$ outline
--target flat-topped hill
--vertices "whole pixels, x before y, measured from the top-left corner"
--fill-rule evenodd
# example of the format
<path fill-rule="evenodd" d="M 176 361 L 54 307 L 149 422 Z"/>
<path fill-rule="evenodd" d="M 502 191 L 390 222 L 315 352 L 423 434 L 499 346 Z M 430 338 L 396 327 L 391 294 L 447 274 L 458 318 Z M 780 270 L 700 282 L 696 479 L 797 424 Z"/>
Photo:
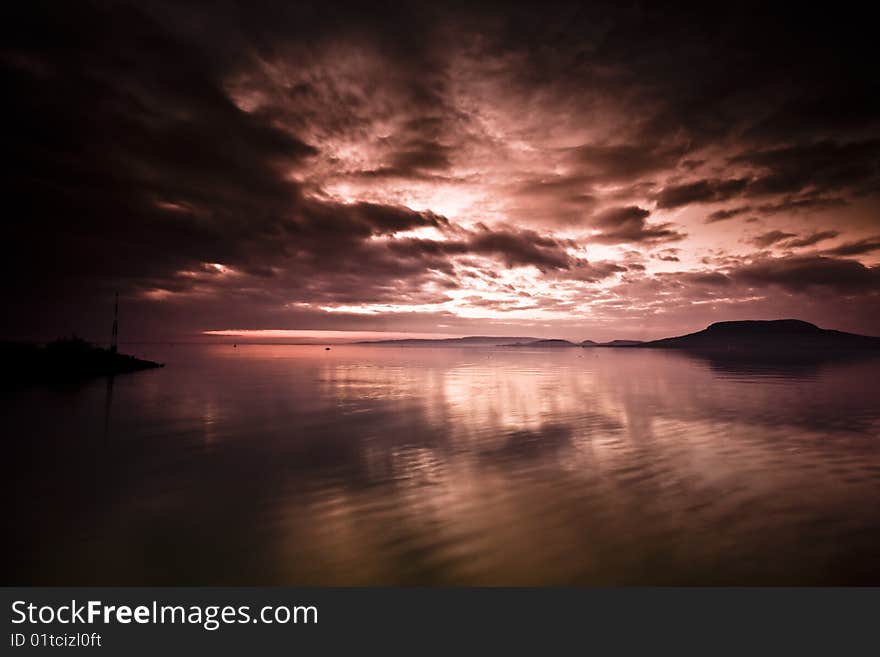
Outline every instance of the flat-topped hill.
<path fill-rule="evenodd" d="M 643 343 L 641 347 L 662 348 L 732 349 L 740 350 L 747 349 L 783 349 L 787 350 L 830 349 L 834 350 L 853 349 L 880 349 L 880 338 L 824 329 L 805 321 L 793 319 L 765 320 L 728 321 L 715 323 L 700 332 Z"/>

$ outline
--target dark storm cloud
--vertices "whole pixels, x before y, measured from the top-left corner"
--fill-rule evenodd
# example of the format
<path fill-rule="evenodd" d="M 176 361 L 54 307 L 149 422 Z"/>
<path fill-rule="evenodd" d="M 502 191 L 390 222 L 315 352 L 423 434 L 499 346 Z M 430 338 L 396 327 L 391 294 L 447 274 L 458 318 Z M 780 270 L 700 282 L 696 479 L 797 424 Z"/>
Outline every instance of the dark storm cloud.
<path fill-rule="evenodd" d="M 571 160 L 580 165 L 581 170 L 585 172 L 590 180 L 600 182 L 624 181 L 629 182 L 647 175 L 665 170 L 675 165 L 685 150 L 680 147 L 673 147 L 657 144 L 650 148 L 642 144 L 595 145 L 587 144 L 570 150 Z"/>
<path fill-rule="evenodd" d="M 742 206 L 739 207 L 714 211 L 707 216 L 706 223 L 710 223 L 727 220 L 752 211 L 752 206 Z"/>
<path fill-rule="evenodd" d="M 749 183 L 747 179 L 740 178 L 727 180 L 709 179 L 683 184 L 669 186 L 664 188 L 656 195 L 657 207 L 664 209 L 670 209 L 697 203 L 713 203 L 727 200 L 741 194 Z"/>
<path fill-rule="evenodd" d="M 792 237 L 796 234 L 775 230 L 757 236 L 751 239 L 751 243 L 762 248 L 766 248 L 772 245 Z"/>
<path fill-rule="evenodd" d="M 483 226 L 474 231 L 459 232 L 455 239 L 437 240 L 414 238 L 399 239 L 388 243 L 388 249 L 403 258 L 431 259 L 425 266 L 434 269 L 443 269 L 449 266 L 442 259 L 462 255 L 491 256 L 510 268 L 532 266 L 545 273 L 554 273 L 566 279 L 595 282 L 626 271 L 627 267 L 611 262 L 591 262 L 571 256 L 566 249 L 573 244 L 569 241 L 555 239 L 530 230 L 494 230 Z"/>
<path fill-rule="evenodd" d="M 845 75 L 835 84 L 826 86 L 829 81 L 823 80 L 824 85 L 814 88 L 804 87 L 793 92 L 792 97 L 774 109 L 768 116 L 757 122 L 749 129 L 748 134 L 757 139 L 771 138 L 783 134 L 821 134 L 830 131 L 855 132 L 876 126 L 880 115 L 880 97 L 876 92 L 876 87 L 864 87 L 858 84 L 850 84 L 847 88 L 847 83 L 857 83 L 858 68 L 840 72 Z M 839 49 L 845 54 L 850 49 Z"/>
<path fill-rule="evenodd" d="M 442 170 L 449 167 L 451 150 L 448 146 L 429 141 L 417 141 L 408 144 L 406 149 L 396 152 L 392 159 L 392 168 L 400 170 Z"/>
<path fill-rule="evenodd" d="M 665 223 L 650 225 L 645 220 L 650 215 L 650 211 L 634 206 L 607 209 L 594 217 L 593 225 L 602 231 L 599 235 L 595 235 L 591 239 L 607 243 L 650 243 L 674 241 L 683 239 L 683 235 L 671 228 L 669 223 Z"/>
<path fill-rule="evenodd" d="M 773 215 L 785 213 L 792 214 L 816 210 L 825 210 L 835 208 L 839 208 L 846 205 L 847 201 L 843 198 L 831 196 L 823 197 L 807 196 L 800 198 L 795 198 L 789 197 L 777 202 L 771 203 L 767 203 L 756 206 L 755 210 L 764 215 Z"/>
<path fill-rule="evenodd" d="M 450 225 L 446 218 L 430 212 L 418 212 L 408 208 L 363 202 L 352 204 L 343 204 L 311 201 L 303 206 L 300 220 L 291 222 L 287 228 L 292 232 L 321 237 L 322 233 L 339 234 L 343 239 L 352 236 L 364 237 L 393 233 L 423 227 L 446 228 Z"/>
<path fill-rule="evenodd" d="M 302 302 L 355 303 L 378 300 L 384 302 L 418 299 L 418 303 L 432 303 L 447 297 L 400 290 L 399 279 L 414 281 L 413 290 L 430 281 L 450 283 L 448 278 L 453 272 L 445 254 L 424 251 L 405 257 L 389 248 L 389 242 L 374 238 L 409 229 L 429 227 L 446 229 L 446 219 L 430 213 L 419 213 L 403 208 L 365 203 L 349 205 L 303 202 L 292 218 L 282 224 L 281 230 L 275 237 L 277 253 L 261 250 L 262 265 L 227 263 L 234 271 L 218 275 L 217 270 L 202 264 L 190 266 L 185 276 L 175 272 L 148 278 L 138 283 L 142 288 L 186 292 L 204 290 L 226 294 L 259 288 L 259 295 L 253 299 L 283 304 L 292 299 Z"/>
<path fill-rule="evenodd" d="M 825 251 L 828 255 L 841 256 L 853 256 L 862 255 L 875 252 L 880 250 L 880 236 L 873 237 L 864 239 L 853 242 L 849 242 Z"/>
<path fill-rule="evenodd" d="M 7 125 L 29 127 L 10 131 L 7 156 L 17 162 L 18 191 L 8 212 L 14 217 L 4 259 L 5 279 L 26 275 L 29 287 L 10 299 L 26 303 L 35 295 L 69 306 L 85 301 L 82 312 L 64 309 L 72 315 L 88 315 L 89 303 L 117 288 L 125 294 L 152 289 L 168 291 L 219 290 L 231 297 L 240 289 L 245 303 L 282 302 L 288 299 L 344 301 L 407 299 L 395 282 L 407 277 L 414 286 L 435 276 L 429 269 L 450 270 L 445 259 L 400 260 L 383 245 L 370 243 L 369 237 L 420 227 L 447 228 L 448 220 L 431 213 L 372 203 L 345 205 L 304 199 L 298 184 L 288 177 L 319 152 L 319 148 L 234 105 L 222 87 L 223 77 L 237 65 L 224 51 L 225 45 L 184 38 L 146 12 L 124 5 L 73 7 L 33 5 L 8 18 L 26 26 L 4 41 L 4 72 L 8 91 L 15 100 L 4 108 Z M 444 167 L 448 154 L 435 142 L 409 139 L 391 160 L 398 169 L 426 170 Z M 224 279 L 204 272 L 206 263 L 218 262 L 272 286 L 257 293 L 239 276 Z M 22 312 L 42 324 L 44 318 Z M 291 92 L 309 94 L 307 87 Z M 523 258 L 521 248 L 511 258 Z"/>
<path fill-rule="evenodd" d="M 731 164 L 755 167 L 761 172 L 748 183 L 747 196 L 756 196 L 802 192 L 809 189 L 813 193 L 835 192 L 848 188 L 876 190 L 880 175 L 880 139 L 870 139 L 843 143 L 827 140 L 777 148 L 752 150 L 729 159 Z"/>
<path fill-rule="evenodd" d="M 581 212 L 596 205 L 598 198 L 590 193 L 591 187 L 591 178 L 582 174 L 566 176 L 559 175 L 549 178 L 543 178 L 525 181 L 514 188 L 512 193 L 520 197 L 544 200 L 553 200 L 574 206 Z M 579 218 L 582 218 L 582 214 L 578 214 Z"/>
<path fill-rule="evenodd" d="M 780 317 L 789 314 L 816 319 L 823 317 L 829 303 L 838 313 L 846 308 L 847 320 L 852 319 L 856 326 L 871 319 L 880 293 L 880 267 L 867 267 L 856 261 L 817 255 L 778 257 L 762 256 L 751 260 L 729 263 L 723 271 L 685 271 L 658 273 L 652 276 L 625 278 L 611 290 L 613 294 L 601 303 L 604 308 L 613 308 L 620 319 L 649 315 L 676 315 L 688 309 L 701 314 L 707 322 L 724 317 L 735 319 L 750 316 Z M 640 310 L 635 315 L 629 306 L 636 303 Z M 671 298 L 677 299 L 675 304 L 668 303 Z"/>
<path fill-rule="evenodd" d="M 727 275 L 719 272 L 691 272 L 683 276 L 684 281 L 698 285 L 723 286 L 730 285 L 731 281 Z M 682 281 L 681 276 L 678 281 Z"/>
<path fill-rule="evenodd" d="M 753 150 L 729 158 L 730 165 L 745 166 L 756 171 L 752 176 L 724 179 L 706 179 L 664 187 L 655 197 L 660 208 L 674 208 L 696 203 L 715 203 L 738 197 L 751 198 L 809 193 L 808 198 L 790 198 L 782 202 L 760 206 L 759 210 L 768 214 L 814 207 L 831 207 L 842 204 L 842 199 L 828 196 L 847 189 L 859 192 L 876 192 L 880 187 L 880 140 L 874 139 L 856 142 L 842 143 L 826 141 L 769 149 Z M 718 220 L 735 216 L 736 210 L 712 213 L 709 219 Z"/>
<path fill-rule="evenodd" d="M 557 175 L 532 179 L 528 179 L 504 189 L 504 193 L 512 199 L 520 209 L 511 213 L 527 220 L 543 219 L 553 224 L 566 225 L 576 225 L 583 224 L 591 211 L 595 208 L 599 200 L 593 192 L 593 178 L 579 173 L 570 175 Z"/>
<path fill-rule="evenodd" d="M 816 232 L 810 235 L 785 242 L 785 246 L 789 248 L 801 248 L 815 245 L 817 243 L 838 237 L 840 233 L 837 231 L 832 230 L 830 231 L 826 231 Z"/>
<path fill-rule="evenodd" d="M 475 231 L 462 233 L 458 238 L 443 241 L 414 238 L 401 239 L 388 243 L 388 248 L 395 253 L 409 258 L 426 257 L 441 259 L 445 257 L 459 255 L 480 255 L 495 256 L 508 267 L 534 266 L 543 271 L 550 269 L 567 269 L 574 263 L 574 259 L 566 253 L 564 242 L 544 236 L 530 230 L 493 230 L 487 227 L 482 227 Z M 431 262 L 433 268 L 441 265 L 437 262 Z"/>
<path fill-rule="evenodd" d="M 725 270 L 680 277 L 677 294 L 709 295 L 711 280 L 790 291 L 810 289 L 821 306 L 823 291 L 867 294 L 876 289 L 876 268 L 855 259 L 876 254 L 878 241 L 856 220 L 812 227 L 810 235 L 782 222 L 798 211 L 847 209 L 877 196 L 880 146 L 873 24 L 852 7 L 845 18 L 826 8 L 777 9 L 766 4 L 691 7 L 554 2 L 540 3 L 435 4 L 431 3 L 270 3 L 247 7 L 182 3 L 7 3 L 2 9 L 5 155 L 10 173 L 2 267 L 4 296 L 16 333 L 50 335 L 72 327 L 103 326 L 104 301 L 117 289 L 133 300 L 141 321 L 197 329 L 221 326 L 283 326 L 296 319 L 320 317 L 308 304 L 438 304 L 462 285 L 466 259 L 482 283 L 500 280 L 504 268 L 538 268 L 535 281 L 581 286 L 619 276 L 652 287 L 644 267 L 694 256 L 682 227 L 650 219 L 651 201 L 661 210 L 715 203 L 707 223 L 753 214 L 779 217 L 782 236 L 767 243 L 774 248 L 809 248 L 836 237 L 841 245 L 804 258 L 759 258 L 730 268 L 727 253 L 714 253 L 712 264 Z M 411 185 L 464 180 L 483 189 L 480 209 L 501 198 L 505 214 L 489 220 L 429 210 L 444 194 L 427 195 L 418 212 L 402 205 Z M 650 250 L 671 241 L 683 249 L 619 262 L 587 262 L 571 255 L 591 242 Z M 333 195 L 328 189 L 340 179 L 361 181 L 369 194 Z M 599 231 L 575 243 L 553 234 L 561 228 Z M 535 290 L 537 306 L 548 307 L 556 290 Z M 443 234 L 432 238 L 393 235 L 409 231 Z M 392 180 L 395 193 L 375 199 Z"/>
<path fill-rule="evenodd" d="M 590 283 L 594 283 L 608 279 L 617 274 L 621 274 L 630 270 L 636 271 L 643 267 L 637 264 L 630 264 L 625 266 L 611 261 L 605 261 L 589 262 L 582 260 L 578 260 L 563 272 L 562 275 L 565 279 Z"/>
<path fill-rule="evenodd" d="M 825 288 L 840 294 L 872 293 L 875 297 L 880 289 L 880 267 L 868 267 L 857 261 L 823 256 L 793 256 L 793 257 L 761 259 L 745 265 L 730 273 L 730 277 L 737 282 L 754 286 L 779 286 L 789 291 L 803 293 L 815 288 Z"/>
<path fill-rule="evenodd" d="M 711 212 L 706 219 L 706 223 L 713 223 L 730 219 L 749 213 L 755 213 L 766 216 L 770 216 L 784 213 L 793 214 L 800 212 L 836 208 L 846 205 L 846 201 L 842 198 L 828 197 L 809 197 L 805 198 L 790 198 L 774 203 L 765 203 L 754 206 L 750 205 L 722 209 Z M 824 231 L 823 235 L 831 231 Z"/>
<path fill-rule="evenodd" d="M 377 178 L 428 179 L 440 176 L 450 168 L 453 154 L 453 147 L 434 141 L 423 139 L 412 139 L 392 148 L 385 165 L 375 169 L 368 169 L 356 173 L 360 176 Z"/>
<path fill-rule="evenodd" d="M 106 13 L 88 6 L 51 6 L 37 24 L 32 24 L 4 42 L 18 57 L 6 60 L 6 89 L 15 100 L 3 107 L 9 136 L 6 156 L 16 162 L 17 191 L 7 212 L 14 217 L 4 259 L 5 275 L 26 272 L 34 288 L 63 285 L 71 288 L 159 275 L 202 261 L 249 262 L 249 253 L 279 253 L 271 238 L 279 234 L 285 211 L 299 203 L 299 190 L 282 180 L 281 169 L 296 166 L 315 152 L 313 147 L 286 133 L 274 129 L 239 111 L 216 85 L 213 59 L 170 38 L 143 14 L 118 6 Z"/>
<path fill-rule="evenodd" d="M 557 240 L 539 235 L 533 231 L 493 231 L 488 229 L 475 233 L 469 240 L 468 245 L 470 250 L 477 253 L 494 254 L 500 256 L 507 266 L 533 265 L 541 269 L 567 269 L 572 261 Z"/>

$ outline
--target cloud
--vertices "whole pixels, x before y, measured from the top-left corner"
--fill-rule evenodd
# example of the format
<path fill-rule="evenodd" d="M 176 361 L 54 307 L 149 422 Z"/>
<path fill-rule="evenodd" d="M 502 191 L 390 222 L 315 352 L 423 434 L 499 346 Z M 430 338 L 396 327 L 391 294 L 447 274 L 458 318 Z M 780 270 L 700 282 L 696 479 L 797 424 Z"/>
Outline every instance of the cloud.
<path fill-rule="evenodd" d="M 741 283 L 754 286 L 766 286 L 775 285 L 792 292 L 805 292 L 815 288 L 825 288 L 841 294 L 871 293 L 876 295 L 880 288 L 880 267 L 869 267 L 855 260 L 833 258 L 824 256 L 794 256 L 790 257 L 758 259 L 737 269 L 729 274 L 732 279 Z"/>
<path fill-rule="evenodd" d="M 681 251 L 681 249 L 673 248 L 668 248 L 656 253 L 652 254 L 652 257 L 658 260 L 668 262 L 680 262 L 678 255 Z"/>
<path fill-rule="evenodd" d="M 478 231 L 471 235 L 467 243 L 470 250 L 476 253 L 492 254 L 500 256 L 503 262 L 508 266 L 534 265 L 539 269 L 565 269 L 569 267 L 571 260 L 557 240 L 542 236 L 530 230 L 510 231 L 494 231 L 486 229 Z"/>
<path fill-rule="evenodd" d="M 789 240 L 783 245 L 788 248 L 801 248 L 815 245 L 817 243 L 838 237 L 840 233 L 834 230 L 815 232 L 810 235 L 800 238 Z"/>
<path fill-rule="evenodd" d="M 650 214 L 648 210 L 635 206 L 628 206 L 607 209 L 601 212 L 593 218 L 593 225 L 601 231 L 598 235 L 594 235 L 591 239 L 600 242 L 615 244 L 620 243 L 650 243 L 676 241 L 683 239 L 684 235 L 672 229 L 670 223 L 664 223 L 651 225 L 647 224 L 646 219 Z"/>
<path fill-rule="evenodd" d="M 788 233 L 777 230 L 775 230 L 757 236 L 751 239 L 751 243 L 762 248 L 765 248 L 791 237 L 795 237 L 795 233 Z"/>
<path fill-rule="evenodd" d="M 747 205 L 717 210 L 710 213 L 706 219 L 706 223 L 713 223 L 730 219 L 749 213 L 754 213 L 762 215 L 795 214 L 799 212 L 825 210 L 844 206 L 848 203 L 843 198 L 825 197 L 807 197 L 805 198 L 787 198 L 778 202 L 755 205 Z"/>
<path fill-rule="evenodd" d="M 684 184 L 674 185 L 663 188 L 655 197 L 659 208 L 670 209 L 697 203 L 713 203 L 727 200 L 740 194 L 750 182 L 746 179 L 739 178 L 735 179 L 706 179 Z"/>
<path fill-rule="evenodd" d="M 759 173 L 748 183 L 748 196 L 757 196 L 799 193 L 809 189 L 813 194 L 835 192 L 845 189 L 874 186 L 880 178 L 880 138 L 857 141 L 843 142 L 827 140 L 774 148 L 751 150 L 730 158 L 729 163 L 736 165 L 744 165 L 755 168 Z"/>
<path fill-rule="evenodd" d="M 605 280 L 617 274 L 623 273 L 631 270 L 636 271 L 640 269 L 642 265 L 634 264 L 630 264 L 625 266 L 611 261 L 589 262 L 582 260 L 578 260 L 566 272 L 567 279 L 593 283 Z"/>
<path fill-rule="evenodd" d="M 745 303 L 753 287 L 771 302 L 785 303 L 801 281 L 818 316 L 856 317 L 867 327 L 880 327 L 854 300 L 872 293 L 880 135 L 872 24 L 851 7 L 846 21 L 802 6 L 797 21 L 767 5 L 745 12 L 733 6 L 669 7 L 530 3 L 446 6 L 403 2 L 390 14 L 357 4 L 283 3 L 240 11 L 149 1 L 69 6 L 37 2 L 4 7 L 4 116 L 9 188 L 1 283 L 12 332 L 50 337 L 71 330 L 106 334 L 106 300 L 119 289 L 130 309 L 128 330 L 189 332 L 227 326 L 365 326 L 359 313 L 321 307 L 380 305 L 391 329 L 465 321 L 450 299 L 529 292 L 534 309 L 556 308 L 574 318 L 653 317 L 703 303 Z M 810 260 L 771 259 L 760 250 L 810 249 L 838 239 Z M 773 216 L 773 227 L 750 245 L 745 218 Z M 674 263 L 705 263 L 708 271 L 665 277 L 658 274 Z M 525 308 L 525 304 L 499 303 L 495 309 Z"/>
<path fill-rule="evenodd" d="M 407 144 L 406 148 L 395 153 L 392 158 L 392 167 L 399 170 L 443 170 L 448 168 L 451 163 L 450 157 L 451 151 L 449 147 L 435 142 L 424 140 L 418 140 Z"/>
<path fill-rule="evenodd" d="M 806 196 L 808 197 L 795 198 L 789 197 L 777 202 L 758 205 L 755 209 L 762 214 L 767 215 L 774 215 L 783 213 L 794 214 L 804 211 L 826 210 L 841 207 L 847 205 L 847 201 L 841 198 L 833 197 L 826 197 Z"/>
<path fill-rule="evenodd" d="M 685 150 L 680 147 L 674 147 L 658 144 L 648 147 L 644 144 L 583 144 L 568 151 L 571 161 L 579 165 L 578 169 L 592 181 L 603 182 L 625 181 L 631 182 L 646 175 L 663 171 L 675 166 Z"/>
<path fill-rule="evenodd" d="M 706 223 L 713 223 L 730 219 L 752 211 L 752 206 L 741 206 L 735 208 L 716 210 L 709 214 L 706 220 Z"/>
<path fill-rule="evenodd" d="M 433 177 L 438 177 L 451 167 L 452 148 L 436 142 L 425 140 L 414 140 L 404 144 L 398 149 L 391 151 L 387 157 L 388 163 L 378 168 L 358 171 L 357 175 L 369 178 L 392 178 L 429 180 Z"/>
<path fill-rule="evenodd" d="M 834 248 L 826 250 L 824 253 L 834 256 L 854 256 L 868 254 L 880 250 L 880 236 L 876 236 L 852 242 L 846 243 Z"/>

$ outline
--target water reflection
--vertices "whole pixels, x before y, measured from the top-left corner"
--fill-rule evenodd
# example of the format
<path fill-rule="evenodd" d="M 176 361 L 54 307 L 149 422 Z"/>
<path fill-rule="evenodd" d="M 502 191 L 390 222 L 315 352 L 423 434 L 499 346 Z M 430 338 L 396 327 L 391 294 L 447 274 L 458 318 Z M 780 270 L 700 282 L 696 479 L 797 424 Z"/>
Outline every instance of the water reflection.
<path fill-rule="evenodd" d="M 757 376 L 778 377 L 785 380 L 814 377 L 832 367 L 880 359 L 876 352 L 869 351 L 849 350 L 828 351 L 795 349 L 755 352 L 726 352 L 722 350 L 691 350 L 678 352 L 681 356 L 693 358 L 708 364 L 713 371 L 726 375 L 752 377 Z"/>
<path fill-rule="evenodd" d="M 112 375 L 106 377 L 106 389 L 104 407 L 104 421 L 103 430 L 104 440 L 105 444 L 109 440 L 110 430 L 110 422 L 112 403 L 114 381 L 116 376 Z"/>
<path fill-rule="evenodd" d="M 69 388 L 17 390 L 4 401 L 13 458 L 19 463 L 14 521 L 19 530 L 9 583 L 206 584 L 365 584 L 880 583 L 874 555 L 880 543 L 880 513 L 873 502 L 880 491 L 880 403 L 872 382 L 880 372 L 878 361 L 773 364 L 770 370 L 698 356 L 643 350 L 536 350 L 349 347 L 212 346 L 140 354 L 169 363 L 167 368 Z M 111 442 L 96 440 L 108 422 L 112 390 Z"/>

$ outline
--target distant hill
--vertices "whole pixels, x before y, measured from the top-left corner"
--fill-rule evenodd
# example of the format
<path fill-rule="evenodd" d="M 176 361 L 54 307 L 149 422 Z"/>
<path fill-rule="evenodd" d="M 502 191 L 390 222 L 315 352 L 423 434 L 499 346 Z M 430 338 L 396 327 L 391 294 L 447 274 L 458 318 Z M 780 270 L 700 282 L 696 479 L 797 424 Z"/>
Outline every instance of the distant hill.
<path fill-rule="evenodd" d="M 97 376 L 112 375 L 162 367 L 163 365 L 116 352 L 93 345 L 79 338 L 68 338 L 49 343 L 44 346 L 32 344 L 14 343 L 0 343 L 0 357 L 3 363 L 3 379 L 8 382 L 35 382 L 73 380 Z"/>
<path fill-rule="evenodd" d="M 580 343 L 582 347 L 588 348 L 609 347 L 631 347 L 643 344 L 642 341 L 617 339 L 607 342 L 600 343 L 590 340 L 586 340 Z"/>
<path fill-rule="evenodd" d="M 471 336 L 459 338 L 419 339 L 403 339 L 357 342 L 367 345 L 413 346 L 490 346 L 548 348 L 579 347 L 588 348 L 663 348 L 721 352 L 760 353 L 762 358 L 772 356 L 771 352 L 799 352 L 798 357 L 811 350 L 827 353 L 871 349 L 880 349 L 880 338 L 824 329 L 805 321 L 793 319 L 775 320 L 753 320 L 717 322 L 700 331 L 685 335 L 650 341 L 619 339 L 603 342 L 588 340 L 576 343 L 561 339 L 546 339 L 531 337 L 485 336 Z"/>
<path fill-rule="evenodd" d="M 547 348 L 559 348 L 578 347 L 579 345 L 563 339 L 538 339 L 540 340 L 535 340 L 505 344 L 500 346 L 513 347 Z"/>
<path fill-rule="evenodd" d="M 460 338 L 426 339 L 400 339 L 369 341 L 361 341 L 354 344 L 371 345 L 414 346 L 496 346 L 507 345 L 513 342 L 535 342 L 540 338 L 529 337 L 483 336 L 468 336 Z"/>
<path fill-rule="evenodd" d="M 808 322 L 793 319 L 763 321 L 755 320 L 717 322 L 699 332 L 647 342 L 637 346 L 649 348 L 669 348 L 709 350 L 746 351 L 786 351 L 880 349 L 880 338 L 824 329 Z"/>

